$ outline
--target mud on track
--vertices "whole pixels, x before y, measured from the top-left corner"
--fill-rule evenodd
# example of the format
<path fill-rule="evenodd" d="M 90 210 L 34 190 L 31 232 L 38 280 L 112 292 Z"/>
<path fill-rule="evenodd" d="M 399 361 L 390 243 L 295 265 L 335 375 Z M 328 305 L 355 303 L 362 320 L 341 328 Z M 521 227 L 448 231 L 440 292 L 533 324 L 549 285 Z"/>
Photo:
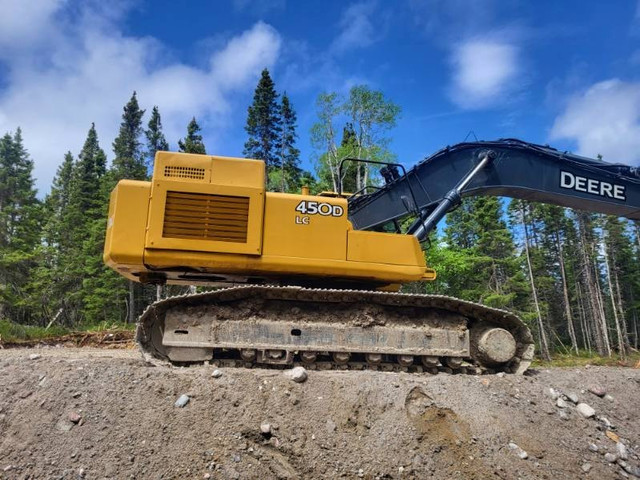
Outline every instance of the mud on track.
<path fill-rule="evenodd" d="M 640 369 L 596 367 L 534 371 L 532 376 L 417 374 L 368 371 L 310 371 L 306 383 L 294 383 L 277 370 L 222 368 L 221 378 L 211 378 L 212 366 L 181 368 L 146 365 L 137 351 L 60 348 L 0 350 L 0 479 L 53 478 L 86 479 L 121 478 L 167 479 L 188 478 L 348 478 L 527 479 L 622 478 L 623 464 L 606 462 L 604 452 L 616 453 L 615 433 L 628 448 L 628 468 L 640 464 L 634 453 L 640 451 Z M 566 394 L 574 393 L 615 427 L 608 437 L 601 421 L 582 418 L 572 404 L 562 410 L 548 394 L 550 386 Z M 604 388 L 613 399 L 600 398 L 586 390 L 595 383 Z M 186 408 L 173 407 L 181 393 L 192 397 Z M 528 459 L 521 459 L 508 445 L 512 441 L 528 453 Z M 260 432 L 262 423 L 270 423 L 270 434 Z M 590 443 L 598 446 L 598 453 L 589 449 Z"/>

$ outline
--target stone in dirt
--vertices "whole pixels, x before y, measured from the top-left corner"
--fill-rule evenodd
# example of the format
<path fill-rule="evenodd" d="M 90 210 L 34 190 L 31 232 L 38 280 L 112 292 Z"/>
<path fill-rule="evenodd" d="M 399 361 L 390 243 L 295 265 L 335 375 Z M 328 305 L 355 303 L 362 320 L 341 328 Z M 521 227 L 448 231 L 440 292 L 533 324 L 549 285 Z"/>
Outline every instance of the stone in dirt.
<path fill-rule="evenodd" d="M 588 473 L 591 469 L 592 467 L 590 463 L 584 463 L 581 467 L 582 471 L 586 473 Z"/>
<path fill-rule="evenodd" d="M 585 403 L 578 403 L 577 408 L 578 412 L 585 418 L 590 418 L 594 416 L 595 415 L 595 411 L 592 407 Z"/>
<path fill-rule="evenodd" d="M 599 451 L 599 447 L 595 444 L 593 444 L 593 443 L 589 445 L 589 450 L 593 452 L 597 452 Z"/>
<path fill-rule="evenodd" d="M 57 422 L 56 426 L 56 430 L 57 429 L 60 431 L 67 432 L 71 430 L 74 426 L 74 423 L 73 423 L 66 419 L 61 419 Z"/>
<path fill-rule="evenodd" d="M 217 369 L 216 369 L 212 372 L 211 376 L 214 378 L 219 378 L 223 375 L 221 371 Z"/>
<path fill-rule="evenodd" d="M 556 402 L 556 406 L 560 408 L 568 408 L 569 406 L 569 405 L 564 399 L 560 398 L 558 398 Z"/>
<path fill-rule="evenodd" d="M 77 412 L 71 411 L 73 412 L 69 412 L 68 416 L 68 420 L 73 423 L 76 424 L 77 424 L 81 421 L 82 417 Z"/>
<path fill-rule="evenodd" d="M 41 356 L 40 354 L 30 354 L 29 357 L 30 360 L 36 360 L 42 357 Z"/>
<path fill-rule="evenodd" d="M 301 383 L 307 380 L 307 372 L 305 368 L 300 366 L 297 366 L 292 369 L 285 371 L 284 375 L 294 381 L 294 382 Z"/>
<path fill-rule="evenodd" d="M 509 442 L 509 447 L 519 458 L 523 459 L 523 460 L 528 458 L 528 453 L 516 444 L 513 442 Z"/>
<path fill-rule="evenodd" d="M 566 395 L 566 396 L 572 403 L 577 404 L 579 401 L 578 395 L 572 392 L 567 394 Z"/>
<path fill-rule="evenodd" d="M 260 430 L 262 434 L 267 435 L 271 433 L 271 425 L 268 423 L 265 422 L 260 425 Z"/>
<path fill-rule="evenodd" d="M 588 391 L 593 394 L 597 396 L 602 398 L 606 395 L 606 391 L 602 386 L 593 384 L 595 385 L 593 385 L 589 386 Z"/>
<path fill-rule="evenodd" d="M 616 449 L 618 457 L 623 460 L 628 460 L 628 455 L 626 446 L 622 442 L 618 442 L 616 445 Z"/>
<path fill-rule="evenodd" d="M 554 400 L 558 399 L 560 396 L 560 392 L 557 390 L 553 388 L 549 388 L 547 392 L 550 397 Z"/>
<path fill-rule="evenodd" d="M 186 406 L 189 402 L 190 401 L 190 397 L 188 395 L 184 394 L 183 393 L 176 401 L 174 405 L 175 407 L 182 408 Z"/>
<path fill-rule="evenodd" d="M 607 462 L 612 463 L 616 461 L 617 460 L 617 456 L 614 454 L 610 453 L 606 453 L 604 457 Z"/>

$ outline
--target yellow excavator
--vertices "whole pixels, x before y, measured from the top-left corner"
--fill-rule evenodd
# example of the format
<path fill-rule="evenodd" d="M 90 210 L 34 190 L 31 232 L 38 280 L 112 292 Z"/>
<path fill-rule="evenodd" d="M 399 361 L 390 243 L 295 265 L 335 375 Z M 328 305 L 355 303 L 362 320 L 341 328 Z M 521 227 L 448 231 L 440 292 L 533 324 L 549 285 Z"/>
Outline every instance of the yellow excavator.
<path fill-rule="evenodd" d="M 111 194 L 104 254 L 104 262 L 127 279 L 142 283 L 196 285 L 220 287 L 210 291 L 166 298 L 149 306 L 139 319 L 136 338 L 147 359 L 178 364 L 214 360 L 239 365 L 304 365 L 310 368 L 363 368 L 426 371 L 469 368 L 523 374 L 533 359 L 534 341 L 528 327 L 513 313 L 450 297 L 397 293 L 403 283 L 435 280 L 437 273 L 426 265 L 421 245 L 440 220 L 467 195 L 501 195 L 640 219 L 640 172 L 633 167 L 590 159 L 514 139 L 464 143 L 442 149 L 407 171 L 399 163 L 378 165 L 385 184 L 348 195 L 341 191 L 311 196 L 304 187 L 300 195 L 265 191 L 265 164 L 258 160 L 158 151 L 151 181 L 121 180 Z"/>

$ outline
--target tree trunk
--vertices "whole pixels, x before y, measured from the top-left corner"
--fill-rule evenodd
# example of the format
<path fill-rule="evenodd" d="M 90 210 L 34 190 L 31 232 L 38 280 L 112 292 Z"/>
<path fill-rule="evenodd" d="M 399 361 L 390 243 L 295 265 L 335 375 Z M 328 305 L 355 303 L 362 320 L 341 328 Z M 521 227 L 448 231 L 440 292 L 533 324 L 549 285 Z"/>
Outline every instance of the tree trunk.
<path fill-rule="evenodd" d="M 622 358 L 626 358 L 625 344 L 623 336 L 615 298 L 616 296 L 613 286 L 612 278 L 611 262 L 609 261 L 608 246 L 605 240 L 604 250 L 603 248 L 606 270 L 607 283 L 609 288 L 611 304 L 618 343 L 619 354 Z"/>
<path fill-rule="evenodd" d="M 558 256 L 561 274 L 561 278 L 563 290 L 564 306 L 565 306 L 564 311 L 567 323 L 568 331 L 571 340 L 572 348 L 577 355 L 578 351 L 578 346 L 576 333 L 572 315 L 567 283 L 564 261 L 564 255 L 562 243 L 556 230 L 555 238 L 558 251 Z"/>
<path fill-rule="evenodd" d="M 135 284 L 133 281 L 129 281 L 129 305 L 128 318 L 127 323 L 135 323 Z"/>
<path fill-rule="evenodd" d="M 534 280 L 534 278 L 530 256 L 529 247 L 529 238 L 527 224 L 525 218 L 524 209 L 521 202 L 520 206 L 521 220 L 525 236 L 525 250 L 534 302 L 535 307 L 538 320 L 538 325 L 540 341 L 541 354 L 546 361 L 550 361 L 551 358 L 548 341 L 539 305 L 537 291 Z"/>

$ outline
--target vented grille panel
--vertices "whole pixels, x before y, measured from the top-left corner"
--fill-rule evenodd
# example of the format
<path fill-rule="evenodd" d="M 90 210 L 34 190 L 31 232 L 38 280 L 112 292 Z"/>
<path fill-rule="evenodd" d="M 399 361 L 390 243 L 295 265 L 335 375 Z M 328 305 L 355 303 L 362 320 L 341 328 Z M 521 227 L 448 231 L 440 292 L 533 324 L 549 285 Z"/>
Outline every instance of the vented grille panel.
<path fill-rule="evenodd" d="M 167 165 L 164 169 L 164 176 L 167 177 L 184 178 L 198 180 L 204 180 L 205 176 L 205 169 L 201 168 L 194 167 L 176 166 L 171 166 Z"/>
<path fill-rule="evenodd" d="M 163 237 L 168 238 L 200 239 L 241 243 L 247 243 L 247 232 L 249 201 L 249 197 L 228 196 L 168 191 L 167 196 L 163 229 Z"/>

